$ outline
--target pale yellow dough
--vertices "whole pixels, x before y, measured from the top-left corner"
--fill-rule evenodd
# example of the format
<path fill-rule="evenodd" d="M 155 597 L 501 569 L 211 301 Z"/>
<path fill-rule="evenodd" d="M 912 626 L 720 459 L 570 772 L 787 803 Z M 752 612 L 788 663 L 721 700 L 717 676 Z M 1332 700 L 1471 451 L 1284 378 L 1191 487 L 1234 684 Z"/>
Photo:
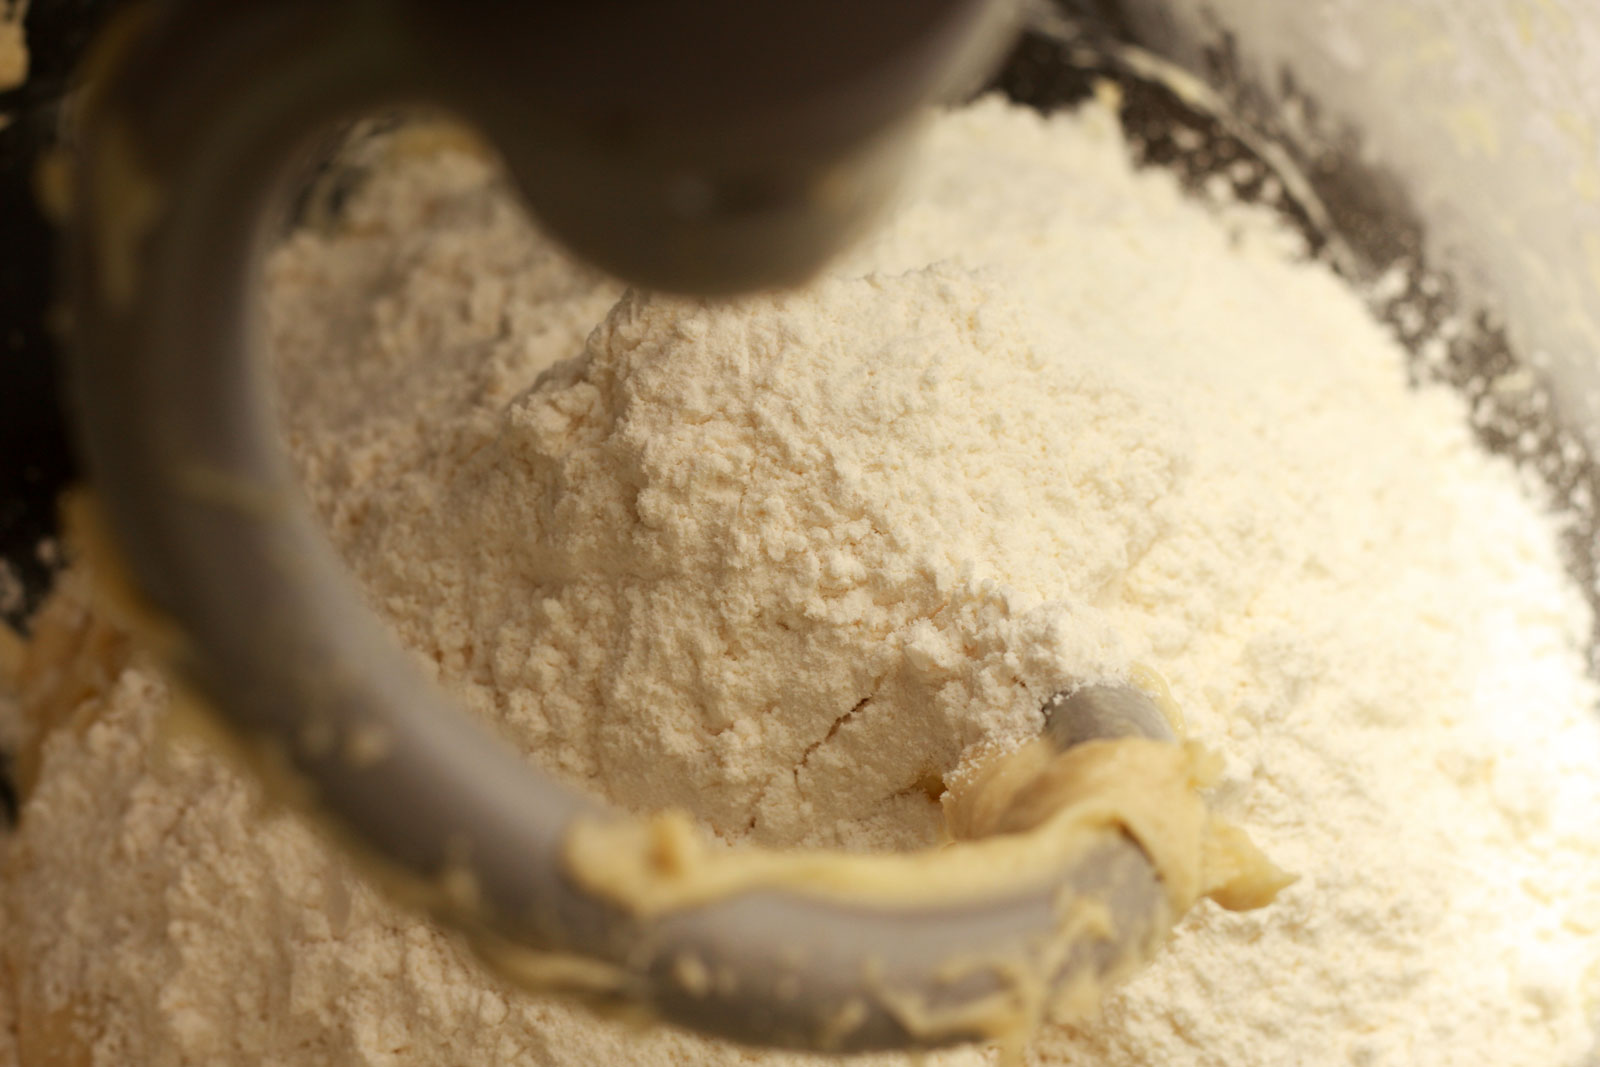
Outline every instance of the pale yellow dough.
<path fill-rule="evenodd" d="M 856 903 L 910 906 L 968 901 L 1061 876 L 1108 834 L 1125 833 L 1141 846 L 1167 890 L 1162 930 L 1205 896 L 1232 910 L 1264 906 L 1294 879 L 1268 861 L 1241 830 L 1213 816 L 1198 791 L 1214 776 L 1216 761 L 1197 745 L 1126 738 L 1085 743 L 1060 754 L 1041 738 L 983 764 L 945 795 L 948 845 L 928 851 L 880 855 L 716 848 L 683 812 L 581 823 L 569 834 L 566 857 L 569 873 L 583 886 L 643 916 L 657 916 L 754 890 L 780 889 Z M 1059 920 L 1044 953 L 950 959 L 945 967 L 958 973 L 981 968 L 1000 978 L 998 992 L 955 1010 L 934 1010 L 909 995 L 882 989 L 877 998 L 915 1034 L 984 1033 L 1015 1057 L 1045 1017 L 1082 1020 L 1095 1014 L 1106 988 L 1147 962 L 1156 942 L 1117 931 L 1099 899 L 1063 899 Z M 1120 938 L 1118 961 L 1104 977 L 1080 972 L 1061 990 L 1050 981 L 1072 945 L 1085 937 Z"/>
<path fill-rule="evenodd" d="M 1041 739 L 992 761 L 956 784 L 944 801 L 951 842 L 938 850 L 882 855 L 713 847 L 682 811 L 582 823 L 569 834 L 566 856 L 570 873 L 583 886 L 642 915 L 659 915 L 755 889 L 783 888 L 855 902 L 910 905 L 966 900 L 1047 878 L 1069 864 L 1103 833 L 1124 831 L 1142 846 L 1162 878 L 1175 918 L 1205 896 L 1237 909 L 1262 906 L 1293 880 L 1256 850 L 1242 831 L 1212 817 L 1198 791 L 1212 776 L 1211 761 L 1199 746 L 1126 738 L 1090 742 L 1058 755 Z"/>

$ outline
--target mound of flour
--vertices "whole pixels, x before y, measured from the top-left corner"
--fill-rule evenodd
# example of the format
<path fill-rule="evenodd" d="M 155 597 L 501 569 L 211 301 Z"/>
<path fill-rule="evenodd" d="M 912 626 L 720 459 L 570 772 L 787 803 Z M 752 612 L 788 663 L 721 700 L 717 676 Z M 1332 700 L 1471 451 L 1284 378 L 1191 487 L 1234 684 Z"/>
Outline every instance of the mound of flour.
<path fill-rule="evenodd" d="M 1167 174 L 1133 172 L 1112 116 L 1097 106 L 1051 120 L 988 101 L 936 122 L 915 185 L 886 227 L 806 291 L 714 304 L 619 291 L 565 259 L 527 226 L 487 165 L 462 153 L 399 159 L 374 173 L 336 232 L 299 232 L 272 259 L 268 297 L 285 433 L 313 504 L 377 608 L 424 667 L 534 760 L 587 790 L 637 809 L 681 805 L 729 841 L 896 849 L 934 839 L 941 779 L 975 754 L 1034 734 L 1043 700 L 1064 685 L 1153 667 L 1167 679 L 1196 737 L 1227 758 L 1214 804 L 1302 880 L 1261 913 L 1196 909 L 1157 962 L 1111 998 L 1098 1024 L 1045 1030 L 1029 1054 L 1037 1064 L 1572 1063 L 1589 1047 L 1600 962 L 1600 722 L 1582 660 L 1589 614 L 1561 570 L 1553 525 L 1524 495 L 1514 470 L 1476 450 L 1453 395 L 1407 386 L 1402 355 L 1352 295 L 1261 214 L 1188 202 Z M 100 624 L 71 583 L 44 618 L 20 712 L 66 724 L 36 738 L 38 777 L 5 858 L 3 945 L 20 1037 L 68 1043 L 97 1063 L 801 1063 L 669 1033 L 643 1034 L 501 988 L 433 927 L 388 906 L 291 817 L 261 809 L 251 786 L 191 739 L 159 743 L 169 696 L 142 653 L 92 636 Z M 928 1058 L 933 1064 L 981 1064 L 987 1054 L 970 1048 Z M 62 696 L 60 677 L 92 678 Z"/>

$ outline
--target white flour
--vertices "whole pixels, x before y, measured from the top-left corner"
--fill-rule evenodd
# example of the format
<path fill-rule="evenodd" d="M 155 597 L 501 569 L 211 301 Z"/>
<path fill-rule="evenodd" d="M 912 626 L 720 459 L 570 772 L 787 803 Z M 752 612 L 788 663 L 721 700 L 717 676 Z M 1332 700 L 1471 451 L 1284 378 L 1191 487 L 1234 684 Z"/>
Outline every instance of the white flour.
<path fill-rule="evenodd" d="M 1190 204 L 1164 173 L 1132 173 L 1112 118 L 1098 107 L 1053 121 L 987 104 L 938 123 L 915 189 L 889 226 L 808 292 L 721 306 L 618 293 L 544 245 L 478 163 L 458 155 L 407 160 L 373 179 L 339 234 L 299 234 L 272 262 L 269 293 L 287 432 L 315 505 L 378 607 L 421 663 L 535 759 L 584 787 L 633 807 L 686 806 L 728 840 L 904 848 L 933 838 L 937 781 L 977 742 L 1009 743 L 1036 731 L 1041 701 L 1065 683 L 1153 665 L 1168 679 L 1195 736 L 1228 757 L 1216 804 L 1302 880 L 1264 912 L 1195 911 L 1156 963 L 1109 1000 L 1102 1023 L 1045 1030 L 1031 1053 L 1039 1064 L 1572 1064 L 1587 1049 L 1600 972 L 1600 724 L 1581 660 L 1589 614 L 1560 571 L 1551 524 L 1523 499 L 1514 471 L 1474 450 L 1460 403 L 1444 392 L 1407 390 L 1401 355 L 1339 282 L 1291 257 L 1295 242 L 1254 212 Z M 6 859 L 4 952 L 20 1011 L 93 1044 L 95 1064 L 783 1064 L 804 1058 L 740 1051 L 674 1033 L 637 1034 L 556 1004 L 509 995 L 434 929 L 378 900 L 292 818 L 258 810 L 252 788 L 196 743 L 155 744 L 167 697 L 149 664 L 84 654 L 111 679 L 44 743 L 43 772 Z M 971 1049 L 929 1058 L 935 1065 L 985 1062 Z"/>

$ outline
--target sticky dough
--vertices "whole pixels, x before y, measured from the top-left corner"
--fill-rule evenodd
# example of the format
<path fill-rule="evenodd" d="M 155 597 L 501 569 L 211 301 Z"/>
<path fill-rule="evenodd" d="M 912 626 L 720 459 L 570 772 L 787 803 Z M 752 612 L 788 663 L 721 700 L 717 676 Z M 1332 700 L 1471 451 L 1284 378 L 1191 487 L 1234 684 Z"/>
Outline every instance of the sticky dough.
<path fill-rule="evenodd" d="M 713 848 L 682 811 L 577 824 L 569 835 L 565 856 L 570 874 L 587 889 L 644 916 L 660 915 L 756 889 L 785 889 L 852 902 L 914 905 L 968 900 L 1048 878 L 1072 863 L 1105 832 L 1125 832 L 1143 848 L 1162 881 L 1175 917 L 1205 896 L 1234 909 L 1261 907 L 1292 880 L 1258 851 L 1242 831 L 1211 815 L 1198 790 L 1215 775 L 1215 762 L 1199 746 L 1128 738 L 1088 743 L 1058 755 L 1041 739 L 987 763 L 954 787 L 944 800 L 950 842 L 940 849 L 889 855 Z"/>

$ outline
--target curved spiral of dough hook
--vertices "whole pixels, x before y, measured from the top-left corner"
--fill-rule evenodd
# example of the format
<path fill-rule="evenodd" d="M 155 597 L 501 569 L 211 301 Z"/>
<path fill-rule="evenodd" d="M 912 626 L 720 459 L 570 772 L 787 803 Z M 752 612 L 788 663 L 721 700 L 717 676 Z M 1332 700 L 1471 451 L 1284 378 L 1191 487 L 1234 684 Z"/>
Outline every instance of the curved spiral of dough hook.
<path fill-rule="evenodd" d="M 897 172 L 913 107 L 967 86 L 1005 42 L 1010 6 L 997 0 L 879 0 L 870 19 L 856 1 L 801 4 L 809 19 L 764 37 L 744 14 L 764 5 L 511 5 L 285 0 L 275 3 L 147 5 L 124 17 L 100 52 L 83 115 L 68 277 L 74 312 L 74 397 L 102 517 L 144 613 L 162 624 L 173 673 L 219 713 L 254 762 L 369 859 L 401 894 L 464 930 L 490 961 L 519 977 L 742 1042 L 841 1051 L 939 1045 L 995 1035 L 996 1001 L 1015 997 L 1003 970 L 973 961 L 1020 959 L 1058 985 L 1107 979 L 1163 937 L 1173 917 L 1152 862 L 1131 838 L 1111 828 L 1051 876 L 975 897 L 862 905 L 782 886 L 757 887 L 662 914 L 643 914 L 582 886 L 566 864 L 570 828 L 615 817 L 517 759 L 425 682 L 371 614 L 306 512 L 278 445 L 251 339 L 260 251 L 296 161 L 329 124 L 393 104 L 437 104 L 475 123 L 502 152 L 537 216 L 580 253 L 634 280 L 703 292 L 803 279 L 874 212 Z M 759 75 L 744 94 L 715 89 L 726 68 L 685 87 L 696 63 L 725 64 L 742 53 Z M 657 76 L 643 122 L 606 79 L 624 68 Z M 1061 940 L 1062 895 L 1100 907 L 1102 929 Z M 640 12 L 653 7 L 712 18 L 689 29 Z M 691 63 L 658 40 L 669 29 L 704 49 Z M 598 37 L 607 17 L 640 20 L 633 33 Z"/>

